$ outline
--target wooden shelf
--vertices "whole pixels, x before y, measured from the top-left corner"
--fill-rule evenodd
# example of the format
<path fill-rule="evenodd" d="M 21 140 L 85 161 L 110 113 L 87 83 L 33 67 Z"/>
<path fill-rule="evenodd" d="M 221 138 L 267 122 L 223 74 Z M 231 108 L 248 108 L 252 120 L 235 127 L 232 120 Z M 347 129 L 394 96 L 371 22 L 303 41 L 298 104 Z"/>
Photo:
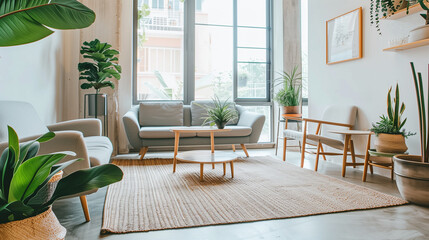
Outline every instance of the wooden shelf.
<path fill-rule="evenodd" d="M 429 39 L 423 39 L 425 40 L 421 40 L 414 42 L 401 45 L 388 48 L 382 50 L 385 51 L 401 51 L 403 50 L 415 48 L 427 45 L 429 45 Z"/>
<path fill-rule="evenodd" d="M 425 10 L 419 5 L 421 4 L 416 4 L 414 5 L 409 7 L 408 12 L 408 14 L 407 15 L 407 10 L 406 8 L 398 11 L 396 12 L 392 15 L 386 16 L 388 17 L 383 17 L 383 19 L 390 20 L 394 20 L 402 18 L 408 15 L 412 15 L 413 14 L 418 13 Z M 426 6 L 429 6 L 429 3 L 425 3 Z"/>

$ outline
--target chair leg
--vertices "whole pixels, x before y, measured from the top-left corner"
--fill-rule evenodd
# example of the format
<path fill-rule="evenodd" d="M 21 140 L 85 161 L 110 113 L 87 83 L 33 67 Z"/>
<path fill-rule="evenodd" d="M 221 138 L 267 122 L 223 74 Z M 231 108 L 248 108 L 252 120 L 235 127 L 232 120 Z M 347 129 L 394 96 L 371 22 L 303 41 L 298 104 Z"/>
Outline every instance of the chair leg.
<path fill-rule="evenodd" d="M 304 166 L 305 152 L 306 141 L 306 138 L 303 139 L 301 154 L 301 168 L 305 167 Z"/>
<path fill-rule="evenodd" d="M 285 136 L 283 146 L 283 161 L 287 160 L 286 159 L 286 151 L 287 143 L 287 139 Z"/>
<path fill-rule="evenodd" d="M 318 169 L 319 157 L 320 153 L 320 149 L 322 144 L 319 142 L 317 148 L 316 158 L 315 165 L 315 171 L 319 170 Z"/>
<path fill-rule="evenodd" d="M 236 149 L 234 144 L 232 144 L 232 148 L 233 152 L 236 152 Z"/>
<path fill-rule="evenodd" d="M 355 153 L 354 144 L 352 140 L 350 142 L 350 148 L 352 161 L 354 165 L 353 164 L 353 168 L 356 168 L 356 162 Z"/>
<path fill-rule="evenodd" d="M 240 144 L 247 158 L 248 156 L 249 158 L 249 155 L 247 149 L 244 144 Z"/>
<path fill-rule="evenodd" d="M 140 150 L 139 154 L 140 156 L 140 160 L 144 160 L 143 159 L 148 150 L 148 147 L 142 147 Z"/>
<path fill-rule="evenodd" d="M 322 156 L 325 162 L 327 160 L 325 155 L 323 153 Z M 322 145 L 321 148 L 321 152 L 324 153 L 324 149 Z"/>
<path fill-rule="evenodd" d="M 79 197 L 81 198 L 80 199 L 83 210 L 85 216 L 86 222 L 89 222 L 90 220 L 90 216 L 88 207 L 87 202 L 86 196 L 84 195 Z"/>
<path fill-rule="evenodd" d="M 301 154 L 302 151 L 301 140 L 298 140 L 299 146 L 299 150 Z"/>

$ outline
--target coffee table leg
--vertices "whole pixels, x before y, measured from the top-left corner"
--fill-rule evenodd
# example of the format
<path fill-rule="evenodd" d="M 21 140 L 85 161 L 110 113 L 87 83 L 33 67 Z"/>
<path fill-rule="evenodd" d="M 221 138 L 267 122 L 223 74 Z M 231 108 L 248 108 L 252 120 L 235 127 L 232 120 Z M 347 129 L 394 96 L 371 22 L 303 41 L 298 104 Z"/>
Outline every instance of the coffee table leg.
<path fill-rule="evenodd" d="M 234 170 L 233 161 L 231 161 L 230 163 L 231 171 L 231 175 L 233 179 L 234 177 Z"/>
<path fill-rule="evenodd" d="M 180 132 L 175 132 L 175 137 L 174 150 L 173 167 L 173 172 L 174 174 L 176 170 L 176 166 L 177 162 L 176 156 L 178 152 L 178 148 L 180 136 Z"/>
<path fill-rule="evenodd" d="M 227 175 L 226 174 L 226 163 L 223 163 L 223 176 Z"/>
<path fill-rule="evenodd" d="M 203 181 L 203 176 L 204 168 L 204 164 L 200 164 L 200 181 Z"/>

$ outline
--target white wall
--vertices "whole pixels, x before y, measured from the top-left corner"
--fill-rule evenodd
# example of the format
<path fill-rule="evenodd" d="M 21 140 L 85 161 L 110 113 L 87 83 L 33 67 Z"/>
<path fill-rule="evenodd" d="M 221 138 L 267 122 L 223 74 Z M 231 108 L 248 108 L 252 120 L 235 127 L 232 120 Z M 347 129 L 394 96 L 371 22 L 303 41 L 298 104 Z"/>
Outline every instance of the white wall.
<path fill-rule="evenodd" d="M 14 100 L 31 102 L 45 123 L 53 123 L 59 118 L 61 114 L 58 110 L 60 109 L 61 95 L 57 93 L 61 87 L 61 82 L 60 80 L 61 74 L 62 52 L 62 33 L 54 33 L 54 34 L 38 42 L 20 46 L 8 47 L 0 47 L 0 100 Z"/>
<path fill-rule="evenodd" d="M 320 117 L 325 107 L 332 104 L 346 104 L 355 105 L 359 108 L 357 125 L 357 129 L 369 129 L 371 122 L 378 121 L 379 115 L 386 114 L 386 99 L 388 88 L 399 82 L 401 99 L 406 105 L 405 116 L 409 118 L 405 127 L 409 131 L 418 132 L 418 112 L 414 87 L 409 62 L 414 61 L 418 70 L 423 72 L 424 79 L 427 79 L 427 70 L 429 47 L 422 47 L 401 52 L 384 52 L 381 50 L 387 46 L 388 40 L 408 35 L 408 31 L 425 23 L 419 15 L 413 15 L 397 20 L 381 20 L 382 36 L 379 36 L 374 26 L 370 26 L 369 15 L 369 7 L 370 1 L 342 0 L 309 0 L 309 113 L 311 117 Z M 362 6 L 363 8 L 363 59 L 331 65 L 325 65 L 325 21 Z M 412 136 L 406 141 L 411 154 L 419 154 L 419 143 L 418 136 Z M 358 139 L 357 143 L 361 152 L 364 148 L 364 139 Z"/>

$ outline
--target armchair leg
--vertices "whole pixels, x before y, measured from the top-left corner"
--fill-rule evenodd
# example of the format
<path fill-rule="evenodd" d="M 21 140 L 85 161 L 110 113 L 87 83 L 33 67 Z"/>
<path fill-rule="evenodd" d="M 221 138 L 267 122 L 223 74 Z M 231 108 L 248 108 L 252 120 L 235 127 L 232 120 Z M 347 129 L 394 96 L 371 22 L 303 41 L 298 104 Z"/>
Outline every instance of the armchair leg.
<path fill-rule="evenodd" d="M 148 147 L 142 147 L 140 150 L 139 154 L 140 156 L 140 160 L 144 160 L 143 159 L 148 150 Z"/>
<path fill-rule="evenodd" d="M 236 149 L 234 144 L 232 144 L 232 148 L 233 152 L 236 152 Z"/>
<path fill-rule="evenodd" d="M 323 153 L 322 156 L 324 160 L 325 161 L 326 161 L 326 157 Z M 321 148 L 321 152 L 324 153 L 324 150 L 322 145 Z"/>
<path fill-rule="evenodd" d="M 84 195 L 79 197 L 81 198 L 80 199 L 83 210 L 85 216 L 86 222 L 89 222 L 90 220 L 90 216 L 88 207 L 87 202 L 86 196 Z"/>
<path fill-rule="evenodd" d="M 345 177 L 346 169 L 346 165 L 348 149 L 350 140 L 350 135 L 346 135 L 344 144 L 343 159 L 342 173 L 342 177 Z"/>
<path fill-rule="evenodd" d="M 319 141 L 317 148 L 317 151 L 315 163 L 315 171 L 319 170 L 318 169 L 319 157 L 320 153 L 320 149 L 322 145 Z"/>
<path fill-rule="evenodd" d="M 247 149 L 244 144 L 240 144 L 247 158 L 248 156 L 249 158 L 249 155 Z"/>

